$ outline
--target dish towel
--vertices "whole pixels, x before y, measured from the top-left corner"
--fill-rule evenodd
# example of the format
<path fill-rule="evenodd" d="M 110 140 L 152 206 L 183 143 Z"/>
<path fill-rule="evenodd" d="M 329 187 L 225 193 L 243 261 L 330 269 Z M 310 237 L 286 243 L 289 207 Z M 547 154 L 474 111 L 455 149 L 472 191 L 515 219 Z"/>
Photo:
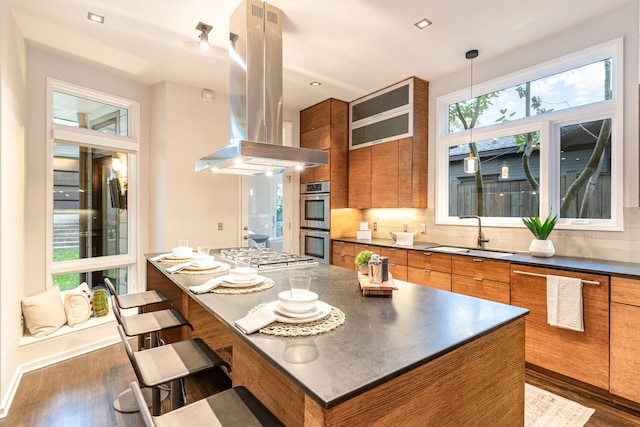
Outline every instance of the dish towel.
<path fill-rule="evenodd" d="M 189 289 L 192 293 L 199 294 L 207 293 L 214 289 L 218 287 L 222 284 L 224 280 L 224 276 L 222 277 L 217 277 L 209 280 L 202 285 L 198 285 L 190 286 Z"/>
<path fill-rule="evenodd" d="M 279 316 L 272 310 L 263 307 L 251 313 L 240 319 L 235 321 L 235 326 L 245 334 L 251 334 L 264 327 L 269 325 L 277 320 Z"/>
<path fill-rule="evenodd" d="M 584 330 L 583 315 L 582 279 L 574 278 L 550 275 L 547 275 L 547 321 L 551 326 L 583 332 Z"/>

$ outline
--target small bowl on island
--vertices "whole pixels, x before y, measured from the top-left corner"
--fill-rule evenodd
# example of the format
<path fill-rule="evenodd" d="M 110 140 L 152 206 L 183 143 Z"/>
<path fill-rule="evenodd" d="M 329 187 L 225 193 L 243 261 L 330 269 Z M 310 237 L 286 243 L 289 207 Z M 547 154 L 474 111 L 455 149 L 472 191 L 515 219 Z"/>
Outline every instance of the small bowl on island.
<path fill-rule="evenodd" d="M 257 276 L 257 269 L 248 267 L 238 267 L 229 270 L 228 274 L 231 279 L 240 282 L 248 282 L 254 280 Z"/>
<path fill-rule="evenodd" d="M 214 257 L 209 255 L 196 253 L 191 253 L 190 258 L 191 258 L 191 262 L 194 266 L 198 267 L 210 265 L 214 262 Z"/>
<path fill-rule="evenodd" d="M 182 246 L 178 247 L 172 248 L 172 253 L 174 257 L 179 258 L 188 258 L 191 256 L 192 252 L 192 247 L 187 247 Z"/>
<path fill-rule="evenodd" d="M 278 295 L 280 305 L 283 309 L 292 313 L 304 313 L 311 310 L 316 306 L 318 299 L 318 294 L 311 291 L 299 289 L 281 291 Z"/>

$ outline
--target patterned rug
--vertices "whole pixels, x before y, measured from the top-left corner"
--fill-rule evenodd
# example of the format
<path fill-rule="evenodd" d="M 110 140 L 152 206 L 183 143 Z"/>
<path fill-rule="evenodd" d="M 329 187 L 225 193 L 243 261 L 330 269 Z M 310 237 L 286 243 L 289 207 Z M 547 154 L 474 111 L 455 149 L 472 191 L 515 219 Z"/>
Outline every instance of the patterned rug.
<path fill-rule="evenodd" d="M 583 427 L 596 410 L 585 407 L 577 403 L 541 389 L 525 383 L 525 427 Z"/>

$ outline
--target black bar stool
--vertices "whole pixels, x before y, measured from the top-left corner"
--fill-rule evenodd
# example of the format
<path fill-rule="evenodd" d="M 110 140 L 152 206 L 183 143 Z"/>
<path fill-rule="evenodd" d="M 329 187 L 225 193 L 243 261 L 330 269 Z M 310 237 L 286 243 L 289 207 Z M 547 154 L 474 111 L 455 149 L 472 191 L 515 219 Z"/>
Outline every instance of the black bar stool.
<path fill-rule="evenodd" d="M 145 403 L 138 383 L 134 382 L 130 385 L 140 407 L 140 412 L 147 427 L 163 427 L 187 425 L 195 427 L 200 426 L 245 427 L 264 426 L 275 427 L 284 426 L 249 390 L 241 386 L 226 390 L 159 416 L 152 416 Z"/>
<path fill-rule="evenodd" d="M 139 313 L 144 312 L 147 306 L 162 303 L 170 303 L 173 307 L 173 302 L 163 294 L 161 292 L 154 290 L 138 292 L 122 295 L 118 295 L 114 286 L 109 278 L 105 277 L 104 282 L 110 292 L 115 298 L 118 305 L 121 309 L 128 309 L 135 308 L 139 310 Z"/>
<path fill-rule="evenodd" d="M 202 340 L 197 338 L 164 345 L 134 353 L 121 324 L 117 327 L 124 346 L 138 380 L 143 386 L 152 388 L 152 415 L 160 415 L 160 385 L 171 382 L 171 408 L 175 409 L 184 405 L 181 380 L 189 375 L 224 366 L 228 373 L 232 371 L 228 363 L 224 361 Z M 147 407 L 146 400 L 143 405 L 137 405 Z"/>
<path fill-rule="evenodd" d="M 159 333 L 164 330 L 185 326 L 193 330 L 193 326 L 184 317 L 179 311 L 173 308 L 130 315 L 131 316 L 123 316 L 114 294 L 111 298 L 113 311 L 119 326 L 128 337 L 138 337 L 139 349 L 144 349 L 144 335 L 150 334 L 150 339 L 151 347 L 157 347 L 160 343 Z M 138 406 L 132 397 L 130 389 L 127 388 L 115 398 L 113 405 L 114 409 L 123 413 L 138 412 Z M 148 396 L 149 401 L 154 401 L 153 390 L 151 396 Z"/>

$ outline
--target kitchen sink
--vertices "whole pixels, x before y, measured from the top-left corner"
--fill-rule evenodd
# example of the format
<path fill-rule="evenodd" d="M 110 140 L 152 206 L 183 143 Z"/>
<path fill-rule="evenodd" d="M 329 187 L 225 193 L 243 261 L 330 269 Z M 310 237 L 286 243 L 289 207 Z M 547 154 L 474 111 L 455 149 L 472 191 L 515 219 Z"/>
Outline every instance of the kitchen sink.
<path fill-rule="evenodd" d="M 449 246 L 438 246 L 429 248 L 431 250 L 439 252 L 452 253 L 467 253 L 473 255 L 483 255 L 496 257 L 500 257 L 513 255 L 513 253 L 498 250 L 482 249 L 465 248 Z"/>

